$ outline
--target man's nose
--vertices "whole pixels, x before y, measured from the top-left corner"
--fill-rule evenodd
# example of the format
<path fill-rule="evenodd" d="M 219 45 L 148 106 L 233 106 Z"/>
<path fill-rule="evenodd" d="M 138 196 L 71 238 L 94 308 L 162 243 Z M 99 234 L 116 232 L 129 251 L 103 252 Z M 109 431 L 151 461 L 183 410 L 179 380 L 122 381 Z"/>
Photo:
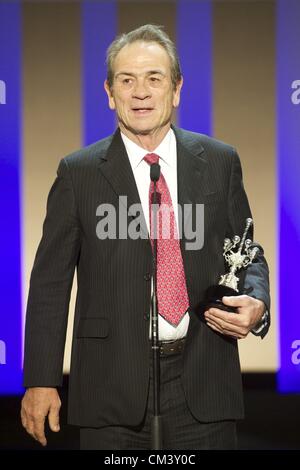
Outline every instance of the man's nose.
<path fill-rule="evenodd" d="M 144 99 L 150 96 L 150 91 L 146 84 L 147 83 L 140 81 L 142 82 L 136 82 L 135 87 L 133 91 L 133 97 L 140 99 Z"/>

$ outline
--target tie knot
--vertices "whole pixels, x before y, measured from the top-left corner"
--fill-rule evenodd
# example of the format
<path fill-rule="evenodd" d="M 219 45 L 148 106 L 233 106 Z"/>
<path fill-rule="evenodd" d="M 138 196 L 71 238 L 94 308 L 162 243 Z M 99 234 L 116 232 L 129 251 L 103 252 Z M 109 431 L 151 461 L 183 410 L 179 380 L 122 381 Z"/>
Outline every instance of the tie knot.
<path fill-rule="evenodd" d="M 159 156 L 157 154 L 153 153 L 148 153 L 150 154 L 145 155 L 144 160 L 150 165 L 155 164 L 153 163 L 157 164 L 159 160 Z"/>

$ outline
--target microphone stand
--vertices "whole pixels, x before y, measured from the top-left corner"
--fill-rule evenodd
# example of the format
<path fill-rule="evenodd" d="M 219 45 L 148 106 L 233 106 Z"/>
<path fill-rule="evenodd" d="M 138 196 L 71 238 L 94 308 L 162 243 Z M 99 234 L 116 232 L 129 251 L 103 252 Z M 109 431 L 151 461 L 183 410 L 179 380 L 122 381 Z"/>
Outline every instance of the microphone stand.
<path fill-rule="evenodd" d="M 157 292 L 157 209 L 158 211 L 157 200 L 156 183 L 160 176 L 160 168 L 159 164 L 152 164 L 150 168 L 150 177 L 154 184 L 154 188 L 152 206 L 152 210 L 154 206 L 154 215 L 151 209 L 151 215 L 153 218 L 154 237 L 153 242 L 153 291 L 151 305 L 151 339 L 152 353 L 153 375 L 153 415 L 151 423 L 151 449 L 156 450 L 162 449 L 162 418 L 160 414 L 160 359 L 158 315 Z"/>

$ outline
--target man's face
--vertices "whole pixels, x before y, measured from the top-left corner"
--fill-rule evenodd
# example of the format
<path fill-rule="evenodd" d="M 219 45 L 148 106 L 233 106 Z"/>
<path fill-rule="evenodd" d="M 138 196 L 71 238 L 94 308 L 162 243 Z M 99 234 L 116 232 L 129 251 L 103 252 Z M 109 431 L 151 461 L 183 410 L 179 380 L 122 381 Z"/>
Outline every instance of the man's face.
<path fill-rule="evenodd" d="M 174 89 L 171 79 L 171 66 L 169 57 L 165 49 L 155 42 L 146 42 L 138 41 L 123 47 L 116 57 L 114 63 L 114 76 L 112 90 L 105 81 L 105 88 L 108 95 L 110 108 L 116 110 L 120 126 L 135 134 L 150 134 L 170 123 L 173 107 L 178 107 L 182 82 Z"/>

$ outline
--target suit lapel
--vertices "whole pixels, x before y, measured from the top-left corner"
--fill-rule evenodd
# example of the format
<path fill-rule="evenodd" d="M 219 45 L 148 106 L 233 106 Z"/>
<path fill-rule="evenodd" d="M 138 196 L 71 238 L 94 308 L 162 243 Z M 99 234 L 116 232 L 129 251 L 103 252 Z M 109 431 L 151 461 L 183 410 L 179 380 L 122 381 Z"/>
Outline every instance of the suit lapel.
<path fill-rule="evenodd" d="M 131 213 L 130 209 L 133 204 L 140 204 L 141 209 L 142 207 L 137 187 L 130 163 L 119 129 L 117 129 L 110 144 L 109 148 L 100 155 L 99 168 L 102 173 L 107 180 L 118 197 L 121 196 L 127 196 L 127 204 L 128 214 L 133 220 L 136 216 L 133 212 Z M 141 230 L 148 239 L 148 232 L 144 229 L 147 227 L 143 211 L 141 212 L 142 224 Z M 125 202 L 122 197 L 120 200 L 123 205 L 126 206 Z"/>
<path fill-rule="evenodd" d="M 184 227 L 188 223 L 194 227 L 196 218 L 196 204 L 200 204 L 204 203 L 206 190 L 206 178 L 208 166 L 204 149 L 200 141 L 199 135 L 195 135 L 177 128 L 173 127 L 175 133 L 177 144 L 177 173 L 178 195 L 178 205 L 180 205 L 183 214 L 181 223 L 179 225 L 182 230 L 180 243 L 184 266 L 186 277 L 187 286 L 190 302 L 193 297 L 192 290 L 192 280 L 193 278 L 191 268 L 192 262 L 197 252 L 187 250 L 187 242 L 191 242 L 191 240 L 187 240 Z M 189 335 L 193 329 L 193 315 L 189 325 Z M 189 208 L 184 207 L 189 203 Z M 192 222 L 190 219 L 192 216 Z"/>
<path fill-rule="evenodd" d="M 203 203 L 205 193 L 203 187 L 203 182 L 205 174 L 207 170 L 207 163 L 205 160 L 205 154 L 204 149 L 197 137 L 194 137 L 180 129 L 173 126 L 172 127 L 175 133 L 177 144 L 177 175 L 178 197 L 178 203 L 183 210 L 185 204 Z"/>

